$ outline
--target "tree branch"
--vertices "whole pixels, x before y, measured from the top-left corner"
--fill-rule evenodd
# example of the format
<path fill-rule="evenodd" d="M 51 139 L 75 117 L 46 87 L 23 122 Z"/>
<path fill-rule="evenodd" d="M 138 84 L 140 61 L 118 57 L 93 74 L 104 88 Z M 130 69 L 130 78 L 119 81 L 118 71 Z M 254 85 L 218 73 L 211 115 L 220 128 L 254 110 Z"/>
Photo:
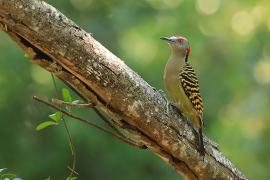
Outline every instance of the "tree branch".
<path fill-rule="evenodd" d="M 94 104 L 110 116 L 111 116 L 115 124 L 124 129 L 137 139 L 142 142 L 152 151 L 173 167 L 179 173 L 187 179 L 246 179 L 222 153 L 205 137 L 205 145 L 206 153 L 203 158 L 196 149 L 195 138 L 191 129 L 175 110 L 171 109 L 168 115 L 166 113 L 166 100 L 136 73 L 126 66 L 124 62 L 114 55 L 93 38 L 91 35 L 83 30 L 53 7 L 42 1 L 32 0 L 0 0 L 0 21 L 1 27 L 25 52 L 34 63 L 39 65 L 54 74 L 77 91 L 82 96 L 90 102 Z"/>
<path fill-rule="evenodd" d="M 96 128 L 106 133 L 111 135 L 128 144 L 135 147 L 143 149 L 147 148 L 145 146 L 126 137 L 122 134 L 115 134 L 115 133 L 108 130 L 87 120 L 80 117 L 72 114 L 66 111 L 61 109 L 61 108 L 54 105 L 39 98 L 35 96 L 33 96 L 33 99 L 50 107 L 70 117 L 88 125 Z"/>

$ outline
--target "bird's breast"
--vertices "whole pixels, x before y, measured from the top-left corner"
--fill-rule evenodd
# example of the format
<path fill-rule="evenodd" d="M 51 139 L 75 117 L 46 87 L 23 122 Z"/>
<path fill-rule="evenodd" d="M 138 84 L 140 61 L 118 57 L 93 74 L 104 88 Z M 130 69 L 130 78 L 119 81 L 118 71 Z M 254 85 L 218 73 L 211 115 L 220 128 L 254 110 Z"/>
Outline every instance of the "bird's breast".
<path fill-rule="evenodd" d="M 169 59 L 166 65 L 164 72 L 164 84 L 167 91 L 170 99 L 175 103 L 179 103 L 179 93 L 181 92 L 181 88 L 179 78 L 179 73 L 181 72 L 181 68 L 178 63 L 180 62 L 174 59 Z"/>
<path fill-rule="evenodd" d="M 181 71 L 182 71 L 184 66 L 178 64 L 176 64 L 180 62 L 173 59 L 169 59 L 165 68 L 164 75 L 164 83 L 165 87 L 170 99 L 175 106 L 186 116 L 193 121 L 196 125 L 197 126 L 198 113 L 197 112 L 194 108 L 190 100 L 185 93 L 185 92 L 181 84 L 180 77 L 179 78 Z"/>

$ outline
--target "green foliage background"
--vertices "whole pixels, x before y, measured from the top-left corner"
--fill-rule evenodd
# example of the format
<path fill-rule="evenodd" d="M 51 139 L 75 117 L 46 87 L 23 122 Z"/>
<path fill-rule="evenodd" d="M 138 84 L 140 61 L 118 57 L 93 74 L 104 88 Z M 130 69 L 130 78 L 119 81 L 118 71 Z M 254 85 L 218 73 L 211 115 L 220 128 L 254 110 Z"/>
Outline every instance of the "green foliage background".
<path fill-rule="evenodd" d="M 54 6 L 94 36 L 99 41 L 119 57 L 150 84 L 158 89 L 163 89 L 163 69 L 170 51 L 167 44 L 159 40 L 159 37 L 177 34 L 187 36 L 191 43 L 191 50 L 190 61 L 198 73 L 205 109 L 204 113 L 205 125 L 204 132 L 219 144 L 220 148 L 231 161 L 251 179 L 270 179 L 270 146 L 269 142 L 270 128 L 270 2 L 266 0 L 198 0 L 194 1 L 182 0 L 59 0 L 47 0 Z M 62 125 L 54 126 L 38 132 L 35 129 L 36 125 L 48 119 L 47 115 L 54 112 L 48 108 L 31 100 L 33 95 L 50 98 L 55 96 L 53 85 L 50 74 L 28 61 L 21 50 L 4 33 L 0 31 L 0 144 L 0 168 L 7 168 L 24 179 L 44 179 L 49 176 L 53 179 L 64 179 L 68 174 L 67 166 L 71 160 L 66 134 Z M 160 159 L 148 151 L 138 150 L 120 142 L 114 138 L 77 122 L 68 119 L 77 154 L 77 170 L 81 179 L 179 179 L 178 175 Z M 90 111 L 81 110 L 76 112 L 87 118 L 102 124 Z M 62 85 L 58 80 L 59 91 Z"/>

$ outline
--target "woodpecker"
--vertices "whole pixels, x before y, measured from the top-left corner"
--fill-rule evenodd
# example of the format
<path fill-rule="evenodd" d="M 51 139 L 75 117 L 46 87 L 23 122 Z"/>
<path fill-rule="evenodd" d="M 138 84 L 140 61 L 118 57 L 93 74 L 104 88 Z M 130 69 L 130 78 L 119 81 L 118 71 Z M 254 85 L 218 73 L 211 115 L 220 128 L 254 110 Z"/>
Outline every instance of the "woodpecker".
<path fill-rule="evenodd" d="M 169 96 L 170 100 L 175 107 L 186 117 L 191 121 L 195 130 L 197 134 L 198 145 L 200 154 L 204 155 L 204 149 L 202 132 L 203 122 L 203 107 L 202 98 L 200 94 L 198 81 L 195 73 L 193 68 L 188 62 L 189 55 L 190 51 L 190 46 L 188 41 L 186 37 L 180 36 L 173 36 L 169 37 L 163 37 L 160 39 L 167 41 L 171 48 L 171 54 L 167 62 L 164 72 L 164 78 L 165 87 Z"/>

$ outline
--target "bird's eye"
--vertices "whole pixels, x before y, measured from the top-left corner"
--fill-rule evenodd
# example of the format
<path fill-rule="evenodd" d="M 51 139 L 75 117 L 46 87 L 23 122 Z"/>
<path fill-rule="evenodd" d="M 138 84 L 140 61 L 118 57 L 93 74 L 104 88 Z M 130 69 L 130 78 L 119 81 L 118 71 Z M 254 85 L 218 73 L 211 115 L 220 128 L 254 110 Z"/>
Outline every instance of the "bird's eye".
<path fill-rule="evenodd" d="M 181 39 L 179 39 L 178 42 L 182 43 L 183 40 Z"/>

